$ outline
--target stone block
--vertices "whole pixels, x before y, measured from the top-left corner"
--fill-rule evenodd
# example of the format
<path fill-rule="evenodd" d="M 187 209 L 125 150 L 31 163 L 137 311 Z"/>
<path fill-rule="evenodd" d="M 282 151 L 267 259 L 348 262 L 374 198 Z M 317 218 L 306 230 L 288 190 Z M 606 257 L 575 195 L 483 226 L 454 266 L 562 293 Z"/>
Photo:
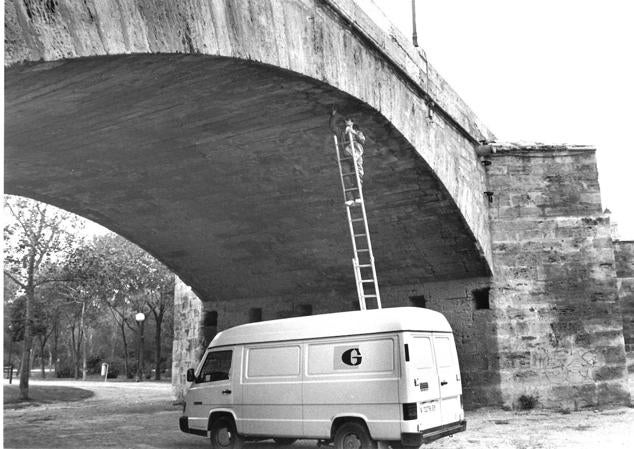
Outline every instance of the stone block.
<path fill-rule="evenodd" d="M 514 148 L 492 156 L 493 165 L 508 166 L 507 172 L 516 176 L 503 176 L 504 170 L 489 172 L 490 190 L 499 191 L 500 208 L 492 209 L 491 217 L 495 278 L 496 303 L 503 311 L 496 315 L 500 368 L 501 393 L 505 403 L 513 404 L 521 393 L 538 396 L 541 406 L 558 407 L 566 404 L 576 408 L 601 402 L 594 380 L 611 383 L 605 394 L 617 403 L 623 403 L 618 386 L 624 383 L 625 353 L 620 335 L 624 335 L 620 309 L 616 304 L 617 282 L 614 250 L 610 236 L 609 219 L 600 214 L 600 201 L 594 155 L 592 151 L 569 152 L 566 148 Z"/>

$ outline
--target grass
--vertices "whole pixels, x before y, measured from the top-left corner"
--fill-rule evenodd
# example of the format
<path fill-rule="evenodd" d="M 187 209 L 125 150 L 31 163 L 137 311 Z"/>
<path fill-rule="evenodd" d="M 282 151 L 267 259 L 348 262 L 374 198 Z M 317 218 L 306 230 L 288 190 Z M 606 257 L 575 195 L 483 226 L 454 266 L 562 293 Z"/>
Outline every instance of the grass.
<path fill-rule="evenodd" d="M 3 385 L 3 402 L 4 408 L 18 408 L 58 402 L 71 402 L 83 400 L 93 396 L 94 392 L 80 388 L 63 386 L 47 385 L 29 385 L 29 400 L 24 401 L 19 398 L 19 385 Z"/>

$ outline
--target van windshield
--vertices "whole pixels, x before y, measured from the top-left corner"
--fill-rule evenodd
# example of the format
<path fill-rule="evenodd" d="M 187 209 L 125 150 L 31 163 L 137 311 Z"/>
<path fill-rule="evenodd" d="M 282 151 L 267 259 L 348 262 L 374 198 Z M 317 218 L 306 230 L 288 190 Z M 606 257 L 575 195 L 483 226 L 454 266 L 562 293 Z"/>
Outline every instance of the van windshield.
<path fill-rule="evenodd" d="M 198 383 L 211 382 L 229 379 L 229 372 L 231 367 L 232 351 L 230 350 L 226 350 L 222 351 L 216 351 L 208 353 L 204 363 L 196 381 Z"/>

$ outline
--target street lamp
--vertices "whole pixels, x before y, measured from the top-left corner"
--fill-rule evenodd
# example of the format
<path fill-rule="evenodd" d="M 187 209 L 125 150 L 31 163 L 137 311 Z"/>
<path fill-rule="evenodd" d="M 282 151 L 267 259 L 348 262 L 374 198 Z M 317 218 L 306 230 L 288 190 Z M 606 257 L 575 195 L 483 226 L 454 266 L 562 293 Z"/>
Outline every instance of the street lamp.
<path fill-rule="evenodd" d="M 145 313 L 140 312 L 135 315 L 135 319 L 137 323 L 140 328 L 140 338 L 138 355 L 137 360 L 137 377 L 136 381 L 138 382 L 142 380 L 143 376 L 142 370 L 143 364 L 143 357 L 144 335 L 144 329 Z"/>

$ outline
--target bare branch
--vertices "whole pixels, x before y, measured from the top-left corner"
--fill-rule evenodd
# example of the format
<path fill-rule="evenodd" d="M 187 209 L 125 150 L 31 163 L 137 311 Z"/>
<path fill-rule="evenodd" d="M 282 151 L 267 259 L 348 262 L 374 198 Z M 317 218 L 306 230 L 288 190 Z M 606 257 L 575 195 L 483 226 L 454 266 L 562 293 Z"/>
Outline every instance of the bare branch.
<path fill-rule="evenodd" d="M 23 289 L 26 289 L 27 287 L 26 285 L 15 277 L 9 272 L 5 270 L 4 269 L 4 274 L 7 276 L 17 284 Z"/>
<path fill-rule="evenodd" d="M 69 279 L 47 279 L 41 280 L 37 282 L 34 284 L 36 287 L 44 284 L 50 283 L 61 282 L 59 283 L 66 282 L 72 282 L 75 280 L 73 279 L 67 278 Z"/>
<path fill-rule="evenodd" d="M 34 236 L 32 232 L 26 225 L 22 220 L 18 214 L 14 211 L 12 205 L 7 202 L 5 202 L 6 207 L 8 208 L 11 214 L 18 224 L 20 225 L 31 242 L 33 245 L 33 238 Z"/>

